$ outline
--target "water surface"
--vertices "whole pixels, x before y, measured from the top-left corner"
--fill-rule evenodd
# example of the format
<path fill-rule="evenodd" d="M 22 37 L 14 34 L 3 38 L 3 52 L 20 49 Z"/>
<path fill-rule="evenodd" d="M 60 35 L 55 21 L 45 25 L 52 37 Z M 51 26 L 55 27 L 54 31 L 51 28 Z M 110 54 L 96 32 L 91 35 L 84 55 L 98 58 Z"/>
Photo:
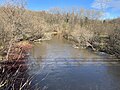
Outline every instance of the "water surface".
<path fill-rule="evenodd" d="M 35 43 L 33 48 L 31 51 L 30 61 L 32 69 L 27 73 L 30 75 L 35 75 L 33 80 L 32 85 L 37 87 L 37 86 L 44 90 L 120 90 L 120 64 L 113 59 L 115 58 L 111 56 L 104 53 L 92 52 L 87 50 L 81 49 L 77 49 L 73 48 L 73 45 L 68 41 L 63 39 L 55 38 L 51 39 L 53 40 L 43 42 L 41 43 Z"/>

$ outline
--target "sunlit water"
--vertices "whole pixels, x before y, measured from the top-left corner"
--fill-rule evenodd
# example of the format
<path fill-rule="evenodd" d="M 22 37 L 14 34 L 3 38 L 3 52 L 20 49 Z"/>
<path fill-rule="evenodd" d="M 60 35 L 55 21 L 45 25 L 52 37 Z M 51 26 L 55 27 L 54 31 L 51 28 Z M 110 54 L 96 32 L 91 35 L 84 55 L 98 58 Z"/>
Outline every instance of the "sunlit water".
<path fill-rule="evenodd" d="M 49 41 L 45 41 L 41 43 L 35 43 L 33 48 L 31 51 L 30 57 L 29 61 L 31 65 L 29 67 L 33 68 L 27 72 L 30 75 L 34 75 L 34 78 L 32 82 L 32 87 L 37 86 L 35 87 L 40 87 L 40 90 L 42 89 L 43 90 L 120 90 L 120 64 L 115 61 L 114 62 L 114 57 L 112 57 L 109 55 L 102 53 L 94 52 L 82 49 L 77 49 L 73 48 L 73 45 L 64 39 L 54 38 L 53 39 Z"/>

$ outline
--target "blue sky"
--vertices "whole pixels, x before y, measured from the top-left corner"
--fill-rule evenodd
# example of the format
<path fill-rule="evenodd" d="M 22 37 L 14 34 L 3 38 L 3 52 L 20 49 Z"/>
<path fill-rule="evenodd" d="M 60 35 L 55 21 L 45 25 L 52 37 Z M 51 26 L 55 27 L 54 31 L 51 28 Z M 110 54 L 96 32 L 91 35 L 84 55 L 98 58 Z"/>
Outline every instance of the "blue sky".
<path fill-rule="evenodd" d="M 81 7 L 90 8 L 91 5 L 90 4 L 94 1 L 92 0 L 28 0 L 28 8 L 34 10 L 47 10 L 54 7 L 66 8 L 73 7 Z"/>
<path fill-rule="evenodd" d="M 80 7 L 88 9 L 94 9 L 99 10 L 100 8 L 99 9 L 99 4 L 96 4 L 96 2 L 100 2 L 105 0 L 27 0 L 28 2 L 28 8 L 32 10 L 38 10 L 36 11 L 41 10 L 48 10 L 54 7 L 67 8 L 76 7 Z M 120 17 L 120 0 L 112 0 L 108 3 L 104 4 L 105 5 L 108 7 L 104 8 L 105 10 L 105 18 L 113 18 Z"/>
<path fill-rule="evenodd" d="M 69 8 L 76 7 L 88 9 L 93 9 L 100 10 L 100 6 L 99 2 L 109 1 L 107 0 L 26 0 L 27 2 L 27 7 L 28 9 L 37 11 L 42 10 L 48 10 L 55 7 L 64 8 L 62 9 L 66 8 L 64 9 Z M 111 2 L 103 4 L 104 8 L 105 15 L 103 16 L 106 18 L 113 18 L 120 17 L 120 0 L 108 0 Z M 4 0 L 0 0 L 0 2 L 1 4 L 1 1 L 5 1 Z"/>

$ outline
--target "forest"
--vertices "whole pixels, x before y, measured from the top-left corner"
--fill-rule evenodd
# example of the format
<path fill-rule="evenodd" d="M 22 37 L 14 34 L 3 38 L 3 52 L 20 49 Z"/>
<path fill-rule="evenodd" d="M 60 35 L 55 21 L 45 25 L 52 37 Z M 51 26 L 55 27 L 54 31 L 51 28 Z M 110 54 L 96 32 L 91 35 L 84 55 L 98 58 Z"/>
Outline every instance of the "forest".
<path fill-rule="evenodd" d="M 87 50 L 91 49 L 89 50 L 93 51 L 88 53 L 99 52 L 103 52 L 118 59 L 118 63 L 120 59 L 120 17 L 115 18 L 111 19 L 103 19 L 104 14 L 104 10 L 100 10 L 81 8 L 77 7 L 67 8 L 63 8 L 55 7 L 48 10 L 43 10 L 37 11 L 29 10 L 25 1 L 23 0 L 4 0 L 4 2 L 0 4 L 0 89 L 3 90 L 47 90 L 45 89 L 38 89 L 36 84 L 31 88 L 33 89 L 28 89 L 31 83 L 34 76 L 27 76 L 26 78 L 26 72 L 29 72 L 35 65 L 31 66 L 30 69 L 26 70 L 26 59 L 27 61 L 29 55 L 28 54 L 29 50 L 33 47 L 34 43 L 38 42 L 42 43 L 47 40 L 49 41 L 53 39 L 53 37 L 57 36 L 61 37 L 75 45 L 75 48 L 81 48 Z M 16 83 L 17 79 L 22 76 L 24 77 L 20 80 L 20 82 Z M 41 82 L 45 80 L 48 75 L 48 73 L 41 81 Z M 25 66 L 25 71 L 22 66 L 22 65 Z M 97 89 L 88 89 L 91 90 L 99 90 Z M 95 69 L 98 69 L 98 67 L 93 69 L 91 71 Z M 77 73 L 75 74 L 80 74 L 80 73 L 76 71 Z M 23 70 L 21 71 L 19 73 L 19 70 Z M 102 71 L 99 75 L 103 73 Z M 86 72 L 85 70 L 85 74 L 86 76 Z M 69 45 L 64 44 L 67 46 Z M 90 57 L 92 56 L 87 55 Z M 54 70 L 53 68 L 51 71 Z M 116 69 L 117 70 L 112 70 L 114 71 L 118 70 Z M 38 63 L 37 62 L 36 67 Z M 23 64 L 18 64 L 21 63 Z M 103 70 L 104 72 L 104 67 Z"/>
<path fill-rule="evenodd" d="M 114 19 L 101 20 L 100 18 L 101 18 L 104 12 L 95 10 L 90 10 L 83 8 L 73 8 L 69 9 L 53 8 L 47 11 L 32 11 L 27 9 L 25 3 L 18 1 L 12 0 L 1 5 L 0 10 L 0 52 L 1 56 L 8 56 L 8 54 L 13 45 L 14 44 L 18 42 L 27 40 L 30 41 L 36 41 L 40 39 L 49 39 L 53 36 L 50 34 L 55 32 L 63 37 L 76 43 L 77 46 L 85 48 L 89 45 L 93 48 L 98 51 L 102 51 L 118 57 L 119 59 L 120 53 L 120 19 L 119 17 Z"/>

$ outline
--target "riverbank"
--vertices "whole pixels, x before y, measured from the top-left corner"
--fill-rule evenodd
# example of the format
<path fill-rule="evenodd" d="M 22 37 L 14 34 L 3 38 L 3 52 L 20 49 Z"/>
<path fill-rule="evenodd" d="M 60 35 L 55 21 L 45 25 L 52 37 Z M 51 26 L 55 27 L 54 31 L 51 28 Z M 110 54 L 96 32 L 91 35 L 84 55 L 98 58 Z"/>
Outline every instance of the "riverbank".
<path fill-rule="evenodd" d="M 10 49 L 9 53 L 6 51 L 1 52 L 1 61 L 6 61 L 6 60 L 10 61 L 24 59 L 26 57 L 27 51 L 28 53 L 30 48 L 31 49 L 32 48 L 32 44 L 28 41 L 22 41 L 14 43 Z M 6 50 L 8 50 L 7 48 Z"/>
<path fill-rule="evenodd" d="M 0 31 L 1 35 L 0 40 L 0 50 L 4 45 L 4 48 L 9 47 L 8 44 L 10 43 L 11 39 L 15 39 L 19 41 L 23 41 L 26 40 L 30 41 L 39 42 L 52 39 L 52 35 L 59 33 L 67 39 L 75 42 L 76 43 L 75 48 L 82 47 L 82 48 L 86 48 L 94 50 L 106 52 L 116 56 L 119 58 L 120 54 L 120 26 L 119 22 L 120 18 L 108 20 L 104 20 L 104 21 L 97 18 L 95 19 L 89 17 L 89 14 L 87 18 L 85 12 L 86 13 L 89 12 L 93 16 L 97 16 L 96 13 L 94 13 L 90 10 L 91 11 L 87 10 L 86 9 L 84 13 L 80 12 L 82 9 L 79 9 L 78 12 L 71 11 L 70 13 L 69 10 L 64 11 L 63 9 L 57 10 L 58 14 L 52 13 L 54 12 L 44 11 L 40 11 L 36 12 L 25 9 L 24 8 L 24 13 L 22 7 L 18 9 L 15 5 L 15 7 L 11 8 L 11 6 L 6 7 L 3 5 L 0 10 L 1 11 L 1 15 L 3 18 L 1 16 L 0 20 L 1 20 L 0 27 L 1 27 Z M 106 35 L 108 39 L 103 40 L 101 39 L 101 35 L 105 36 L 106 39 Z M 12 11 L 10 17 L 12 18 L 9 18 L 9 12 L 7 11 Z M 16 15 L 12 14 L 12 13 L 16 13 Z M 17 14 L 19 10 L 19 12 L 21 13 Z M 11 21 L 11 23 L 7 22 L 10 21 Z M 10 27 L 13 26 L 14 26 L 14 28 Z M 64 14 L 62 13 L 60 12 L 64 12 Z"/>
<path fill-rule="evenodd" d="M 53 88 L 53 90 L 58 88 L 62 88 L 57 84 L 62 84 L 60 85 L 64 86 L 64 82 L 62 81 L 66 80 L 67 80 L 67 84 L 65 85 L 73 85 L 71 84 L 76 78 L 76 84 L 82 80 L 78 80 L 77 78 L 82 78 L 82 76 L 86 76 L 83 78 L 85 81 L 87 76 L 84 75 L 90 75 L 91 73 L 91 78 L 93 79 L 95 74 L 96 76 L 100 75 L 101 75 L 100 81 L 102 78 L 103 80 L 103 74 L 106 76 L 111 74 L 107 73 L 107 68 L 109 68 L 111 64 L 113 66 L 111 67 L 119 65 L 117 61 L 118 60 L 112 60 L 116 58 L 110 56 L 103 53 L 97 53 L 99 54 L 83 49 L 77 48 L 77 49 L 72 47 L 74 44 L 71 42 L 63 38 L 64 37 L 59 38 L 59 36 L 55 36 L 50 40 L 44 41 L 40 43 L 33 42 L 31 43 L 27 41 L 22 41 L 18 43 L 17 42 L 17 46 L 22 46 L 26 51 L 26 47 L 28 52 L 29 48 L 30 50 L 29 58 L 27 59 L 22 60 L 22 62 L 17 63 L 14 61 L 12 62 L 16 63 L 11 71 L 11 67 L 10 69 L 6 71 L 3 68 L 0 72 L 1 76 L 3 79 L 0 78 L 0 81 L 3 82 L 1 85 L 0 89 L 5 88 L 5 89 L 11 86 L 17 88 L 31 88 L 32 86 L 33 90 L 34 90 L 34 84 L 42 80 L 44 80 L 37 86 L 42 88 L 43 83 L 46 79 L 47 84 Z M 12 66 L 11 61 L 9 64 L 10 67 Z M 97 72 L 99 69 L 100 73 L 96 72 L 97 69 Z M 58 86 L 55 89 L 55 85 L 58 85 Z M 55 80 L 52 78 L 52 80 L 51 77 L 53 77 L 55 78 Z M 22 87 L 20 83 L 22 83 L 23 86 Z M 16 70 L 16 66 L 15 65 L 18 65 Z M 114 78 L 109 78 L 110 80 Z M 63 79 L 63 74 L 64 76 L 64 80 Z M 89 81 L 89 78 L 86 79 Z M 8 82 L 4 81 L 7 80 Z M 58 81 L 63 80 L 60 82 Z M 75 73 L 72 72 L 75 71 Z M 98 79 L 97 77 L 96 80 Z M 32 45 L 32 49 L 31 47 Z M 68 77 L 69 75 L 69 79 Z M 56 81 L 57 79 L 57 83 Z"/>
<path fill-rule="evenodd" d="M 53 38 L 58 37 L 62 39 L 63 39 L 63 38 L 67 40 L 72 44 L 73 48 L 80 49 L 80 48 L 89 50 L 95 52 L 103 52 L 109 54 L 113 56 L 116 56 L 118 59 L 117 55 L 120 56 L 117 54 L 118 55 L 112 54 L 109 52 L 107 48 L 108 48 L 108 44 L 107 45 L 105 41 L 107 41 L 108 43 L 109 40 L 108 36 L 107 38 L 105 37 L 106 38 L 100 37 L 103 39 L 99 39 L 105 43 L 100 44 L 102 43 L 98 42 L 90 42 L 86 40 L 85 39 L 85 38 L 77 36 L 75 38 L 74 34 L 65 35 L 64 33 L 52 32 L 51 33 L 47 33 L 43 36 L 45 37 L 40 38 L 36 38 L 34 39 L 30 38 L 26 41 L 20 41 L 16 43 L 15 44 L 13 47 L 14 48 L 12 52 L 17 53 L 19 53 L 14 56 L 11 55 L 10 57 L 12 57 L 9 59 L 17 59 L 20 53 L 17 52 L 21 51 L 18 49 L 21 48 L 25 50 L 27 49 L 27 50 L 32 47 L 32 44 L 29 43 L 32 42 L 34 43 L 35 42 L 41 43 L 45 41 L 49 41 Z M 4 51 L 0 53 L 2 54 L 0 58 L 1 61 L 5 59 L 7 53 L 5 52 L 7 51 Z M 21 57 L 25 57 L 23 56 L 25 55 L 21 56 Z M 16 51 L 14 50 L 15 48 L 16 50 Z M 81 39 L 83 40 L 80 40 Z"/>
<path fill-rule="evenodd" d="M 73 47 L 76 48 L 82 48 L 96 52 L 96 51 L 99 52 L 103 52 L 109 54 L 118 58 L 119 60 L 120 56 L 120 54 L 119 50 L 120 52 L 119 39 L 116 39 L 116 43 L 112 43 L 114 39 L 110 39 L 114 36 L 104 35 L 100 35 L 96 37 L 92 37 L 88 40 L 85 39 L 89 37 L 83 36 L 85 35 L 81 36 L 79 36 L 72 34 L 74 35 L 70 34 L 67 33 L 63 35 L 64 38 L 69 41 L 73 43 Z M 97 40 L 94 39 L 98 38 L 97 39 Z M 116 37 L 118 37 L 117 35 Z"/>

